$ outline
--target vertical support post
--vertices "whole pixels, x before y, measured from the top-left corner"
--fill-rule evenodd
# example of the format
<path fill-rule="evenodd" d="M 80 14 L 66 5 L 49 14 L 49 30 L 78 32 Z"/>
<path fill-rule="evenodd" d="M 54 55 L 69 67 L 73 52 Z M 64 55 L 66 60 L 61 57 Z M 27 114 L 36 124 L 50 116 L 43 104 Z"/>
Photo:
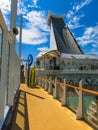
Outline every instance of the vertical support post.
<path fill-rule="evenodd" d="M 80 119 L 84 116 L 82 115 L 83 113 L 83 93 L 80 89 L 79 92 L 79 97 L 78 108 L 76 114 L 76 119 Z M 80 80 L 79 85 L 80 88 L 82 88 L 82 80 Z"/>
<path fill-rule="evenodd" d="M 53 95 L 53 97 L 55 100 L 58 96 L 58 92 L 57 88 L 58 90 L 57 83 L 57 76 L 55 79 L 55 84 L 54 82 L 55 87 Z"/>
<path fill-rule="evenodd" d="M 45 90 L 45 80 L 43 80 L 43 86 Z M 45 79 L 45 76 L 44 77 Z"/>
<path fill-rule="evenodd" d="M 47 91 L 48 90 L 48 86 L 47 75 L 46 77 L 44 90 Z"/>
<path fill-rule="evenodd" d="M 42 79 L 39 79 L 39 85 L 42 86 Z M 42 78 L 41 76 L 40 78 Z"/>
<path fill-rule="evenodd" d="M 15 47 L 15 41 L 16 39 L 14 34 L 12 38 L 13 38 L 13 44 L 10 44 L 10 50 L 9 54 L 10 52 L 9 63 L 9 86 L 8 95 L 9 95 L 8 99 L 8 103 L 10 106 L 13 105 L 13 101 L 14 91 L 15 86 L 16 88 L 15 83 L 15 71 L 14 73 L 15 69 L 15 60 L 14 62 L 15 58 L 15 53 L 14 55 Z M 15 26 L 16 28 L 16 24 L 17 10 L 17 0 L 11 0 L 11 15 L 10 26 L 11 32 Z"/>
<path fill-rule="evenodd" d="M 43 89 L 43 79 L 41 79 L 41 85 Z M 43 78 L 43 77 L 44 76 L 40 77 Z"/>
<path fill-rule="evenodd" d="M 43 55 L 44 59 L 44 71 L 45 69 L 45 55 Z"/>
<path fill-rule="evenodd" d="M 21 50 L 22 38 L 22 13 L 20 16 L 20 31 L 19 44 L 19 53 L 20 63 L 21 61 Z"/>
<path fill-rule="evenodd" d="M 16 27 L 16 22 L 17 10 L 17 0 L 11 0 L 11 14 L 10 27 L 11 31 L 13 28 L 14 27 Z"/>
<path fill-rule="evenodd" d="M 44 88 L 44 80 L 42 79 L 42 88 Z M 45 77 L 41 77 L 43 78 Z"/>
<path fill-rule="evenodd" d="M 27 85 L 30 86 L 30 67 L 28 63 L 28 70 L 27 74 L 28 72 L 27 77 Z"/>
<path fill-rule="evenodd" d="M 65 106 L 66 104 L 66 86 L 63 86 L 63 95 L 61 103 L 62 106 Z M 66 84 L 66 79 L 64 79 L 64 83 Z"/>
<path fill-rule="evenodd" d="M 38 84 L 40 87 L 40 79 L 38 79 Z"/>
<path fill-rule="evenodd" d="M 52 78 L 50 76 L 49 81 L 50 79 L 49 83 L 49 87 L 48 92 L 50 94 L 52 94 L 52 84 L 51 80 Z"/>

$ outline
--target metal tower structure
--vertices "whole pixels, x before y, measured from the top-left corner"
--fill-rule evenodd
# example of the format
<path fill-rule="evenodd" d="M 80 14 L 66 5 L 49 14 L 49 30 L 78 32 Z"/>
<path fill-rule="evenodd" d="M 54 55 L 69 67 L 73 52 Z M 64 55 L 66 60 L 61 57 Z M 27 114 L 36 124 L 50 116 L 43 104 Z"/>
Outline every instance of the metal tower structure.
<path fill-rule="evenodd" d="M 74 37 L 70 30 L 66 25 L 64 22 L 64 16 L 54 15 L 50 13 L 48 15 L 48 24 L 50 27 L 50 31 L 51 29 L 50 34 L 50 50 L 57 50 L 61 52 L 61 53 L 65 53 L 78 54 L 83 54 L 83 53 L 80 47 Z"/>

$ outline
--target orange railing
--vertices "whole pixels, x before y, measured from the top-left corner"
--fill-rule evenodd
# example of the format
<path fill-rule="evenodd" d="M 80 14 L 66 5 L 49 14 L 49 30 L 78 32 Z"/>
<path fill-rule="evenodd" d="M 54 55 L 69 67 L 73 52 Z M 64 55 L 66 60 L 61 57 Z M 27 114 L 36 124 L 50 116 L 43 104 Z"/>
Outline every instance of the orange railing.
<path fill-rule="evenodd" d="M 43 87 L 45 91 L 46 89 L 48 92 L 49 93 L 53 95 L 53 98 L 60 99 L 61 103 L 64 106 L 65 105 L 70 108 L 75 112 L 76 112 L 76 119 L 79 119 L 84 118 L 96 128 L 98 128 L 98 102 L 97 95 L 98 97 L 98 92 L 93 90 L 83 88 L 82 82 L 79 82 L 79 86 L 71 85 L 66 83 L 66 80 L 63 81 L 65 82 L 61 82 L 57 81 L 57 78 L 54 79 L 56 80 L 48 79 L 46 75 L 45 77 L 36 77 L 36 78 L 38 81 L 39 85 Z M 73 88 L 71 89 L 67 89 L 65 88 Z M 51 82 L 51 86 L 50 84 Z M 52 85 L 53 83 L 53 87 Z M 95 116 L 96 114 L 96 118 Z M 70 95 L 71 94 L 73 95 Z M 90 112 L 91 111 L 93 112 Z"/>
<path fill-rule="evenodd" d="M 98 92 L 92 90 L 81 88 L 78 86 L 76 86 L 68 84 L 61 82 L 53 80 L 48 79 L 46 78 L 42 78 L 38 77 L 37 79 L 45 80 L 50 81 L 53 83 L 55 83 L 55 82 L 60 85 L 62 85 L 66 87 L 68 87 L 79 90 L 86 92 L 91 94 L 98 95 Z"/>

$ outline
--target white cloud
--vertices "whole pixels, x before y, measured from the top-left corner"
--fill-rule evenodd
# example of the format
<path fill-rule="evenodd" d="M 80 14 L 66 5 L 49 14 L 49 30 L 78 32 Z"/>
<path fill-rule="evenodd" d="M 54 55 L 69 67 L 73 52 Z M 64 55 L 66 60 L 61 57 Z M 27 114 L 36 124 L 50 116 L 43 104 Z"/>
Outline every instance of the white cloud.
<path fill-rule="evenodd" d="M 81 16 L 76 15 L 78 16 L 74 16 L 71 21 L 71 18 L 68 23 L 68 27 L 71 29 L 80 28 L 78 27 L 83 27 L 85 25 L 80 25 L 80 23 L 79 22 L 82 17 L 84 17 L 84 15 L 79 15 Z"/>
<path fill-rule="evenodd" d="M 18 14 L 22 12 L 23 12 L 23 21 L 27 20 L 26 21 L 28 22 L 23 22 L 24 27 L 22 33 L 23 31 L 22 36 L 22 42 L 25 44 L 34 44 L 34 45 L 38 44 L 42 44 L 47 42 L 48 40 L 47 36 L 49 35 L 49 28 L 47 24 L 46 16 L 45 11 L 40 10 L 40 11 L 33 10 L 31 11 L 27 11 L 29 10 L 25 7 L 23 2 L 20 2 L 18 5 L 18 11 L 19 9 Z M 33 4 L 32 5 L 28 4 L 28 7 L 37 7 L 37 0 L 32 0 Z"/>
<path fill-rule="evenodd" d="M 37 7 L 37 4 L 38 0 L 33 0 L 34 6 L 35 7 Z"/>
<path fill-rule="evenodd" d="M 34 44 L 32 45 L 42 44 L 46 42 L 47 42 L 47 34 L 43 32 L 40 32 L 38 29 L 34 28 L 29 28 L 27 29 L 23 29 L 22 32 L 22 43 L 27 44 Z"/>
<path fill-rule="evenodd" d="M 92 2 L 92 0 L 83 0 L 80 4 L 76 6 L 75 10 L 77 11 L 84 7 Z"/>
<path fill-rule="evenodd" d="M 4 14 L 8 14 L 10 12 L 11 2 L 10 0 L 0 0 L 0 7 L 3 13 Z"/>
<path fill-rule="evenodd" d="M 70 10 L 67 14 L 66 16 L 67 18 L 71 18 L 74 14 L 74 11 Z"/>
<path fill-rule="evenodd" d="M 48 39 L 47 37 L 49 34 L 49 28 L 47 24 L 46 16 L 45 11 L 39 10 L 41 11 L 36 11 L 36 8 L 38 8 L 37 4 L 38 0 L 34 0 L 30 1 L 29 2 L 26 0 L 22 1 L 23 0 L 18 0 L 18 4 L 17 11 L 18 17 L 21 14 L 23 14 L 23 25 L 22 38 L 22 42 L 25 44 L 39 44 L 46 43 Z M 11 1 L 12 0 L 0 0 L 0 7 L 2 11 L 6 21 L 6 22 L 8 26 L 9 20 L 6 16 L 9 14 L 10 14 L 11 2 Z M 30 11 L 29 12 L 29 7 L 33 9 L 32 10 L 35 8 L 35 11 Z M 28 2 L 28 4 L 28 5 L 25 4 Z M 25 21 L 27 22 L 24 22 Z"/>
<path fill-rule="evenodd" d="M 8 13 L 9 15 L 11 11 L 10 7 L 11 9 L 11 0 L 0 0 L 0 8 L 3 14 L 4 19 L 6 24 L 8 27 L 9 29 L 10 25 L 10 21 L 7 17 Z"/>
<path fill-rule="evenodd" d="M 49 34 L 49 28 L 47 24 L 45 13 L 44 11 L 32 11 L 28 13 L 28 14 L 23 17 L 27 20 L 29 21 L 25 24 L 25 28 L 23 30 L 23 40 L 22 38 L 23 43 L 28 44 L 39 44 L 46 43 L 48 39 L 47 37 Z"/>
<path fill-rule="evenodd" d="M 27 24 L 27 27 L 32 27 L 30 26 L 36 27 L 44 31 L 49 31 L 48 25 L 47 24 L 46 15 L 44 11 L 33 11 L 29 12 L 26 16 L 23 17 L 26 18 L 29 22 L 29 24 Z"/>
<path fill-rule="evenodd" d="M 78 27 L 82 27 L 84 26 L 79 23 L 82 17 L 84 17 L 84 14 L 79 15 L 77 14 L 79 10 L 86 6 L 92 2 L 92 0 L 82 0 L 82 2 L 77 4 L 75 7 L 75 5 L 71 8 L 73 9 L 69 11 L 66 16 L 68 20 L 67 24 L 70 28 L 71 29 L 80 28 Z"/>
<path fill-rule="evenodd" d="M 18 14 L 27 14 L 29 12 L 29 8 L 33 8 L 31 7 L 36 8 L 38 8 L 37 2 L 39 1 L 37 0 L 33 0 L 29 2 L 27 3 L 29 4 L 26 4 L 27 0 L 24 1 L 20 0 L 22 1 L 19 0 L 18 3 Z"/>
<path fill-rule="evenodd" d="M 95 48 L 97 48 L 98 46 L 97 44 L 96 44 L 91 45 Z"/>
<path fill-rule="evenodd" d="M 18 3 L 17 8 L 17 12 L 18 16 L 20 14 L 25 14 L 29 11 L 28 10 L 27 6 L 25 6 L 25 2 L 19 0 Z"/>
<path fill-rule="evenodd" d="M 86 45 L 91 45 L 89 46 L 93 48 L 89 50 L 87 49 L 89 48 L 86 48 L 84 49 L 86 53 L 90 53 L 95 54 L 97 53 L 98 54 L 97 50 L 98 52 L 98 23 L 96 23 L 96 26 L 93 26 L 85 28 L 85 30 L 82 36 L 77 38 L 76 38 L 78 42 L 82 47 L 86 47 Z M 82 0 L 82 2 L 78 3 L 77 4 L 77 5 L 72 7 L 72 10 L 69 11 L 67 15 L 68 20 L 67 25 L 68 25 L 70 29 L 74 29 L 82 27 L 86 27 L 85 26 L 80 24 L 81 17 L 82 19 L 85 15 L 84 16 L 83 11 L 81 15 L 79 11 L 83 8 L 90 4 L 93 0 Z"/>
<path fill-rule="evenodd" d="M 42 48 L 38 48 L 38 50 L 44 52 L 48 51 L 49 48 L 47 47 L 40 47 Z"/>
<path fill-rule="evenodd" d="M 80 45 L 84 46 L 85 45 L 92 43 L 92 45 L 93 47 L 98 46 L 98 25 L 97 25 L 93 27 L 87 27 L 84 32 L 83 35 L 83 36 L 77 38 L 78 41 Z"/>
<path fill-rule="evenodd" d="M 73 4 L 72 10 L 69 11 L 67 15 L 71 17 L 81 9 L 86 6 L 90 4 L 93 0 L 82 0 L 82 2 L 77 4 L 76 6 L 74 5 Z"/>

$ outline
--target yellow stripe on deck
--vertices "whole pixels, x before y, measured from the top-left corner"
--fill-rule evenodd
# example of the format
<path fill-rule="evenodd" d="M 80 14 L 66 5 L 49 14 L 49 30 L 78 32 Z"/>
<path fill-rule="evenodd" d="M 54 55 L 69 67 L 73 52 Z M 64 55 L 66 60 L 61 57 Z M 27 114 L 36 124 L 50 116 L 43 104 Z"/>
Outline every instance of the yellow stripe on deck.
<path fill-rule="evenodd" d="M 84 122 L 80 120 L 76 120 L 76 115 L 71 111 L 67 108 L 65 107 L 61 107 L 61 103 L 55 99 L 45 91 L 41 88 L 37 86 L 36 88 L 30 88 L 28 87 L 24 84 L 23 83 L 20 87 L 20 95 L 18 103 L 16 107 L 16 108 L 12 124 L 11 130 L 93 130 L 89 125 Z"/>

